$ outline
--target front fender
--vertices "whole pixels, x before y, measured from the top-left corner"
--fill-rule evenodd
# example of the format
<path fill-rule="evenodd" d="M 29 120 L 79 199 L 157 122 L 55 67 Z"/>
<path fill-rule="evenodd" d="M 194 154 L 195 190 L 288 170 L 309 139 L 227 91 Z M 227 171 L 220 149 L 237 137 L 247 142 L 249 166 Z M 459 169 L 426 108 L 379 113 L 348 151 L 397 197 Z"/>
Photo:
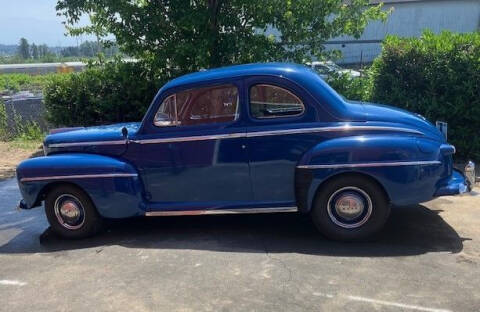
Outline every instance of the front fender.
<path fill-rule="evenodd" d="M 451 150 L 443 147 L 442 143 L 425 138 L 413 136 L 393 135 L 364 135 L 336 138 L 322 142 L 304 154 L 297 166 L 296 173 L 296 192 L 297 200 L 300 210 L 306 212 L 310 210 L 316 193 L 321 184 L 333 177 L 342 174 L 361 174 L 374 180 L 382 187 L 392 203 L 398 205 L 414 204 L 430 200 L 435 196 L 439 181 L 451 175 L 452 169 Z"/>
<path fill-rule="evenodd" d="M 17 167 L 17 177 L 25 208 L 32 208 L 41 204 L 47 191 L 53 186 L 66 183 L 75 185 L 81 188 L 90 196 L 100 215 L 109 218 L 120 218 L 145 214 L 145 204 L 143 198 L 143 185 L 136 169 L 130 164 L 120 159 L 106 156 L 91 154 L 75 154 L 63 154 L 34 158 L 24 161 Z"/>

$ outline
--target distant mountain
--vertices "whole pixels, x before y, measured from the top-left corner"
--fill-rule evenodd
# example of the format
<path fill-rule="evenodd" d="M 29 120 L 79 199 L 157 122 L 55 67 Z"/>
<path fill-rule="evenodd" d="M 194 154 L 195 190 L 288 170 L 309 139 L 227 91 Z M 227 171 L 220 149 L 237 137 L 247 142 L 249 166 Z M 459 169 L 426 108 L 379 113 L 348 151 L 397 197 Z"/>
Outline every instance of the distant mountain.
<path fill-rule="evenodd" d="M 16 55 L 16 54 L 18 50 L 18 45 L 0 44 L 0 56 L 11 56 Z M 49 46 L 48 49 L 50 52 L 59 55 L 66 47 L 62 47 L 58 46 L 52 47 Z"/>
<path fill-rule="evenodd" d="M 0 56 L 15 55 L 17 51 L 18 47 L 18 45 L 10 45 L 0 44 Z"/>

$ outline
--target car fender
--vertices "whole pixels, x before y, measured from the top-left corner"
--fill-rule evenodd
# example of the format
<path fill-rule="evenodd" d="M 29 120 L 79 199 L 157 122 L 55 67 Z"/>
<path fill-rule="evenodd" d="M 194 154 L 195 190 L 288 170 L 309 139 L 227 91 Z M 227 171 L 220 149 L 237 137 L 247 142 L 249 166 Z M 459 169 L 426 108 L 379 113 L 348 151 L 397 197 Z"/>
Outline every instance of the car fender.
<path fill-rule="evenodd" d="M 295 185 L 297 202 L 300 211 L 307 212 L 311 209 L 315 195 L 322 183 L 336 176 L 343 174 L 353 174 L 362 175 L 378 183 L 393 204 L 402 205 L 420 202 L 431 199 L 437 188 L 438 177 L 447 177 L 451 171 L 451 161 L 446 157 L 451 151 L 443 147 L 441 143 L 425 138 L 409 135 L 373 135 L 366 135 L 335 138 L 319 143 L 306 152 L 297 164 Z"/>
<path fill-rule="evenodd" d="M 120 218 L 145 214 L 145 205 L 143 198 L 143 184 L 135 167 L 124 160 L 112 157 L 93 154 L 70 153 L 72 154 L 59 154 L 29 159 L 21 163 L 17 169 L 17 178 L 20 190 L 23 196 L 25 208 L 32 208 L 40 205 L 50 188 L 62 184 L 72 184 L 79 187 L 88 194 L 101 216 L 109 218 Z"/>

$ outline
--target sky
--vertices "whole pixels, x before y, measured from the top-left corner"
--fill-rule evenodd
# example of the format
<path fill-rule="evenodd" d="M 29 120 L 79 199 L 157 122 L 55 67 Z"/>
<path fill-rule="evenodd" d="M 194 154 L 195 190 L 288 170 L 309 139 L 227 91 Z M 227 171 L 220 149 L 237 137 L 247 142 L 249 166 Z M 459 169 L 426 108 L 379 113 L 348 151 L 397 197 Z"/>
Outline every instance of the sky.
<path fill-rule="evenodd" d="M 88 36 L 78 37 L 67 37 L 64 35 L 66 31 L 62 21 L 64 21 L 64 17 L 57 17 L 55 8 L 57 0 L 0 0 L 0 44 L 18 44 L 20 38 L 24 37 L 31 43 L 42 44 L 44 43 L 50 46 L 68 46 L 80 44 L 81 42 L 93 38 Z M 88 24 L 88 17 L 82 20 L 82 24 Z"/>

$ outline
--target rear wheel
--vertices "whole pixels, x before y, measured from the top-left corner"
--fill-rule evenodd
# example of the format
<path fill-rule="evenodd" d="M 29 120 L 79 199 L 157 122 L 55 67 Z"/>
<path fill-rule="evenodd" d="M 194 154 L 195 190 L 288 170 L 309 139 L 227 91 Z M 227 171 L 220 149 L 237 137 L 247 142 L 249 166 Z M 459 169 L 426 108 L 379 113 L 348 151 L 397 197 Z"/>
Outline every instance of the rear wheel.
<path fill-rule="evenodd" d="M 381 229 L 387 220 L 390 213 L 390 208 L 387 197 L 382 189 L 374 182 L 367 178 L 359 176 L 343 176 L 328 182 L 318 191 L 312 210 L 312 219 L 318 229 L 327 237 L 335 240 L 350 241 L 365 239 Z"/>
<path fill-rule="evenodd" d="M 95 208 L 91 200 L 85 192 L 75 186 L 69 185 L 62 185 L 53 189 L 47 194 L 45 202 L 45 211 L 49 222 L 52 228 L 55 232 L 63 237 L 72 239 L 88 237 L 96 233 L 101 229 L 102 223 L 102 219 Z"/>

